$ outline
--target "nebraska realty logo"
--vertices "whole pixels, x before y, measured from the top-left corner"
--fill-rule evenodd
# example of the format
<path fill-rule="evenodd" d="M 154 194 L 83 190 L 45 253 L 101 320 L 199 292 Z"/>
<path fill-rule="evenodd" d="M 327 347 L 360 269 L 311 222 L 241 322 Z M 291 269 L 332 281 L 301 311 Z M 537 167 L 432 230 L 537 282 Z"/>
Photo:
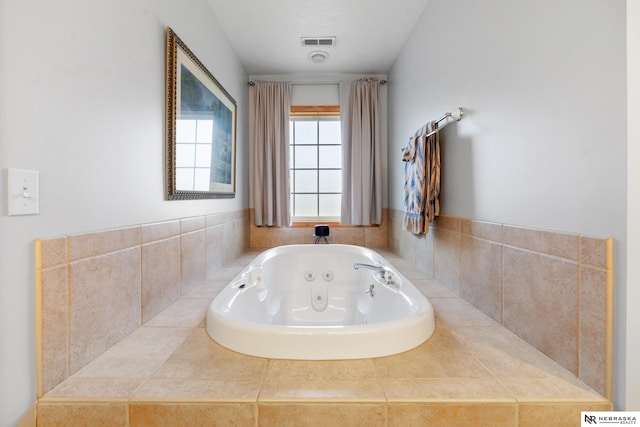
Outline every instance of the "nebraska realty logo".
<path fill-rule="evenodd" d="M 587 412 L 583 411 L 581 414 L 581 427 L 599 425 L 638 425 L 638 421 L 640 418 L 640 412 L 620 411 L 591 411 Z"/>

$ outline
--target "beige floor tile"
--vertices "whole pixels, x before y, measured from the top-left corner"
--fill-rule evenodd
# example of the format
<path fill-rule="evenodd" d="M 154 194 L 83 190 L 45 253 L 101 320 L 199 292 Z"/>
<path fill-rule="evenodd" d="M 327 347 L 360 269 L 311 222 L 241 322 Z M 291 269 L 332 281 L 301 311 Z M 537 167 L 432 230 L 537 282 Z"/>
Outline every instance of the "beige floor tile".
<path fill-rule="evenodd" d="M 127 402 L 119 403 L 114 402 L 102 403 L 86 403 L 76 402 L 72 403 L 50 402 L 39 402 L 37 412 L 37 423 L 38 427 L 61 426 L 98 426 L 121 427 L 128 427 Z"/>
<path fill-rule="evenodd" d="M 424 426 L 435 427 L 469 426 L 478 427 L 517 427 L 517 403 L 453 403 L 447 404 L 440 402 L 437 403 L 394 403 L 389 405 L 388 412 L 388 427 Z"/>
<path fill-rule="evenodd" d="M 132 397 L 132 401 L 188 401 L 192 402 L 209 401 L 223 401 L 256 402 L 261 385 L 261 380 L 219 380 L 167 379 L 149 379 L 142 384 Z"/>
<path fill-rule="evenodd" d="M 259 379 L 263 378 L 267 365 L 268 359 L 249 356 L 228 350 L 218 344 L 208 336 L 204 328 L 194 328 L 186 340 L 153 376 L 157 378 L 198 379 Z"/>
<path fill-rule="evenodd" d="M 574 377 L 573 374 L 530 345 L 513 333 L 502 327 L 452 327 L 452 333 L 496 378 L 516 377 L 523 378 L 527 377 L 536 378 L 553 376 L 560 377 Z"/>
<path fill-rule="evenodd" d="M 259 402 L 293 401 L 298 402 L 335 402 L 356 401 L 369 402 L 373 401 L 380 402 L 386 401 L 384 390 L 381 383 L 377 380 L 364 379 L 346 381 L 340 380 L 319 380 L 297 379 L 281 380 L 264 380 L 260 393 Z"/>
<path fill-rule="evenodd" d="M 385 405 L 381 404 L 358 403 L 336 404 L 332 403 L 320 404 L 313 403 L 309 404 L 301 403 L 297 404 L 261 403 L 258 407 L 259 420 L 258 427 L 298 427 L 302 426 L 309 427 L 345 426 L 354 427 L 386 427 Z"/>
<path fill-rule="evenodd" d="M 187 327 L 185 328 L 196 327 L 206 316 L 206 312 L 211 300 L 198 298 L 182 298 L 161 312 L 145 324 L 146 327 L 158 326 L 165 327 Z"/>
<path fill-rule="evenodd" d="M 345 380 L 375 378 L 377 376 L 374 364 L 372 359 L 336 360 L 310 361 L 300 360 L 270 360 L 266 375 L 266 379 L 298 379 L 309 380 L 326 379 Z"/>
<path fill-rule="evenodd" d="M 513 394 L 495 379 L 400 379 L 398 380 L 382 380 L 388 401 L 418 402 L 427 401 L 514 401 Z"/>
<path fill-rule="evenodd" d="M 379 376 L 384 378 L 490 378 L 490 374 L 474 356 L 466 350 L 464 346 L 455 339 L 450 330 L 442 326 L 437 326 L 433 335 L 423 344 L 412 350 L 392 356 L 374 359 L 375 366 Z"/>
<path fill-rule="evenodd" d="M 191 289 L 188 293 L 183 296 L 185 298 L 198 298 L 211 299 L 215 298 L 218 294 L 229 282 L 229 280 L 207 280 L 206 282 Z"/>
<path fill-rule="evenodd" d="M 437 281 L 433 279 L 411 279 L 412 282 L 421 292 L 424 295 L 428 298 L 460 298 L 455 293 L 441 284 Z"/>
<path fill-rule="evenodd" d="M 45 395 L 45 400 L 72 399 L 76 399 L 80 398 L 87 399 L 111 399 L 116 398 L 125 399 L 132 395 L 144 381 L 143 379 L 98 378 L 84 378 L 72 377 L 55 388 Z"/>
<path fill-rule="evenodd" d="M 562 400 L 566 401 L 571 400 L 587 400 L 604 401 L 603 397 L 578 380 L 570 378 L 543 378 L 533 379 L 529 378 L 525 379 L 510 378 L 499 380 L 503 385 L 513 393 L 514 397 L 520 401 L 537 400 Z"/>
<path fill-rule="evenodd" d="M 606 411 L 611 410 L 611 406 L 609 402 L 603 402 L 599 403 L 591 402 L 579 402 L 553 403 L 545 402 L 543 403 L 528 403 L 519 405 L 519 420 L 518 427 L 537 427 L 541 426 L 550 427 L 558 427 L 577 426 L 581 425 L 581 411 Z"/>
<path fill-rule="evenodd" d="M 189 328 L 151 328 L 141 327 L 76 373 L 76 377 L 143 378 L 150 377 L 185 340 L 190 332 Z"/>
<path fill-rule="evenodd" d="M 256 415 L 255 403 L 192 403 L 176 404 L 132 403 L 129 408 L 130 423 L 128 427 L 146 427 L 151 426 L 160 427 L 191 426 L 223 426 L 246 427 L 256 427 Z"/>
<path fill-rule="evenodd" d="M 445 325 L 452 326 L 500 326 L 500 324 L 479 310 L 471 304 L 460 298 L 429 298 L 434 309 L 437 321 Z"/>

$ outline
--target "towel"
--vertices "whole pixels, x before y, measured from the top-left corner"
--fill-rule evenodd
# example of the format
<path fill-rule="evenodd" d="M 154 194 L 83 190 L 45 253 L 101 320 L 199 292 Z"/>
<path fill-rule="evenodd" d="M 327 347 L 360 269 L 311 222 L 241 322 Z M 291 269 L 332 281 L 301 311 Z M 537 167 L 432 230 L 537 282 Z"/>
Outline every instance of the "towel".
<path fill-rule="evenodd" d="M 438 129 L 435 121 L 427 124 L 417 131 L 403 150 L 404 174 L 403 200 L 404 204 L 403 230 L 416 234 L 427 234 L 429 223 L 439 215 L 440 171 L 440 152 L 438 132 L 429 136 L 425 136 Z"/>

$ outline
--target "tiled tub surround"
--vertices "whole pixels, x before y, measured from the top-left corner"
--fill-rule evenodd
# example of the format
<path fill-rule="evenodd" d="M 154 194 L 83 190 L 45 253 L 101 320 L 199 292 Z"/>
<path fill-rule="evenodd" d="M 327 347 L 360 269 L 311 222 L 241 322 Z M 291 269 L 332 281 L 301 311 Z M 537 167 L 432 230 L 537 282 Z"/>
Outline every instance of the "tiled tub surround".
<path fill-rule="evenodd" d="M 313 229 L 263 228 L 268 241 L 249 239 L 254 227 L 244 211 L 37 241 L 38 425 L 67 425 L 70 417 L 89 425 L 173 425 L 187 421 L 223 425 L 412 425 L 542 425 L 575 425 L 581 410 L 610 410 L 609 400 L 610 362 L 612 269 L 610 240 L 532 230 L 441 216 L 427 237 L 417 238 L 400 231 L 401 212 L 389 211 L 388 243 L 396 254 L 382 253 L 429 297 L 436 311 L 437 325 L 435 336 L 415 350 L 385 358 L 321 362 L 268 360 L 234 353 L 210 341 L 204 329 L 204 312 L 215 293 L 256 254 L 240 255 L 251 240 L 256 247 L 306 242 Z M 574 357 L 552 360 L 504 327 L 510 328 L 553 358 L 557 354 L 536 342 L 536 331 L 562 333 L 545 343 L 573 334 Z M 332 229 L 333 242 L 386 246 L 387 226 L 345 229 L 342 237 Z M 567 300 L 577 299 L 567 326 L 553 317 L 564 307 L 551 305 L 563 291 Z M 533 312 L 532 319 L 545 325 L 537 329 L 517 319 L 518 310 Z M 541 293 L 520 291 L 544 286 Z M 524 332 L 513 325 L 525 326 Z"/>
<path fill-rule="evenodd" d="M 298 361 L 257 358 L 233 352 L 218 345 L 207 336 L 204 327 L 206 306 L 232 276 L 254 257 L 255 253 L 244 255 L 217 276 L 219 280 L 206 282 L 193 288 L 178 300 L 41 398 L 38 403 L 38 426 L 74 425 L 145 426 L 151 425 L 290 426 L 401 426 L 418 425 L 441 426 L 558 426 L 579 425 L 580 410 L 611 410 L 610 402 L 587 386 L 572 374 L 436 281 L 428 278 L 410 263 L 385 251 L 382 255 L 418 286 L 433 303 L 436 311 L 437 327 L 433 337 L 417 348 L 397 355 L 382 358 L 332 361 Z"/>
<path fill-rule="evenodd" d="M 278 246 L 293 244 L 312 244 L 315 240 L 313 226 L 269 227 L 256 227 L 254 219 L 254 210 L 250 208 L 250 248 L 270 248 Z M 388 245 L 388 211 L 385 207 L 382 212 L 382 223 L 378 226 L 331 225 L 330 230 L 329 243 L 338 244 L 348 244 L 362 246 L 372 248 L 386 248 Z"/>
<path fill-rule="evenodd" d="M 433 277 L 448 288 L 563 366 L 601 394 L 611 398 L 612 388 L 612 335 L 613 267 L 612 240 L 576 234 L 547 231 L 447 216 L 436 218 L 426 236 L 415 237 L 401 230 L 402 211 L 389 210 L 389 245 L 392 250 L 428 276 Z"/>
<path fill-rule="evenodd" d="M 223 273 L 226 266 L 246 250 L 248 245 L 248 210 L 238 211 L 128 227 L 100 232 L 40 240 L 36 242 L 36 321 L 37 393 L 41 396 L 76 372 L 186 294 L 202 284 L 206 277 L 215 277 Z"/>

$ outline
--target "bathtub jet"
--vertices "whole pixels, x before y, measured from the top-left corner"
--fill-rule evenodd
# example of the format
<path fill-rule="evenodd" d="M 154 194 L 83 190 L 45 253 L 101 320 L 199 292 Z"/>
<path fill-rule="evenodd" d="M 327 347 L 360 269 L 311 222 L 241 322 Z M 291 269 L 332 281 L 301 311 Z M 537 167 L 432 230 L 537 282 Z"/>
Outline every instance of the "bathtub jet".
<path fill-rule="evenodd" d="M 280 359 L 326 360 L 380 357 L 404 352 L 421 344 L 431 336 L 436 326 L 432 306 L 410 281 L 396 270 L 379 253 L 366 248 L 348 245 L 288 245 L 267 250 L 258 256 L 218 294 L 209 307 L 206 322 L 206 329 L 211 338 L 223 346 L 238 352 L 260 357 Z"/>

